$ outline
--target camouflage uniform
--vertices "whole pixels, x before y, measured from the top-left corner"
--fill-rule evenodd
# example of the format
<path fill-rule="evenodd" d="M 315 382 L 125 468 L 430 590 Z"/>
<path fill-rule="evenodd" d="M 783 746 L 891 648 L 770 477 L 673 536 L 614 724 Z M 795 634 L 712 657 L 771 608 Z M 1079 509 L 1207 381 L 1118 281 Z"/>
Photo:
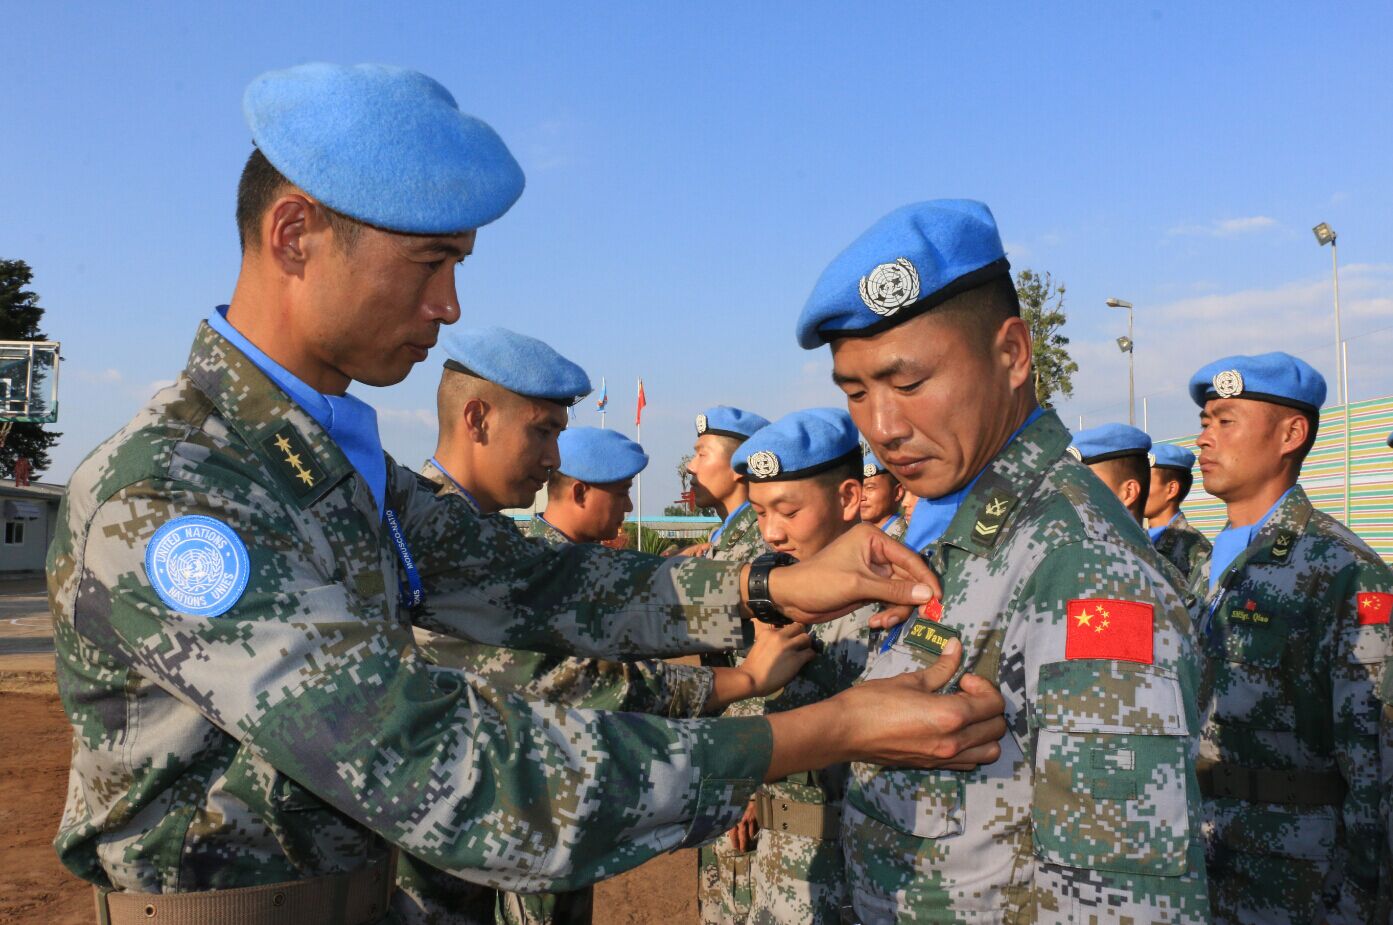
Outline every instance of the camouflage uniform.
<path fill-rule="evenodd" d="M 730 562 L 746 563 L 769 551 L 758 529 L 758 516 L 747 502 L 715 540 L 706 554 L 707 558 Z"/>
<path fill-rule="evenodd" d="M 765 785 L 755 799 L 761 804 L 761 826 L 751 864 L 749 921 L 761 925 L 780 923 L 815 923 L 829 925 L 840 922 L 848 902 L 845 867 L 837 831 L 849 767 L 842 763 L 819 771 L 802 772 Z M 777 695 L 767 698 L 751 698 L 732 705 L 727 715 L 756 716 L 798 708 L 828 698 L 851 686 L 865 670 L 873 635 L 868 619 L 879 608 L 865 607 L 843 619 L 815 626 L 810 631 L 819 648 L 817 656 Z M 809 830 L 788 832 L 769 826 L 769 816 L 787 812 L 790 807 L 804 819 L 821 815 L 826 834 L 815 838 Z"/>
<path fill-rule="evenodd" d="M 702 846 L 699 853 L 698 904 L 701 922 L 707 925 L 743 922 L 749 913 L 752 896 L 751 870 L 755 851 L 739 852 L 732 847 L 727 837 L 723 834 L 712 843 Z M 758 529 L 758 518 L 753 508 L 747 502 L 721 533 L 706 554 L 709 559 L 745 564 L 769 551 Z M 726 667 L 736 665 L 737 658 L 728 653 L 715 653 L 701 657 L 702 666 Z"/>
<path fill-rule="evenodd" d="M 645 713 L 679 718 L 700 716 L 713 686 L 714 673 L 709 669 L 651 660 L 628 662 L 575 657 L 484 645 L 439 634 L 418 634 L 422 653 L 431 663 L 476 673 L 501 690 L 515 691 L 528 700 L 571 707 Z M 550 925 L 589 921 L 593 902 L 592 887 L 560 893 L 497 893 L 497 918 L 508 925 Z M 446 914 L 465 892 L 457 879 L 442 872 L 423 869 L 404 858 L 399 883 L 422 909 L 432 909 L 438 921 L 449 922 Z M 570 538 L 542 518 L 533 518 L 528 534 L 553 545 L 571 545 Z M 458 488 L 429 462 L 421 473 L 439 484 L 441 493 L 458 494 Z M 484 517 L 470 504 L 470 515 Z M 513 524 L 501 514 L 491 518 Z"/>
<path fill-rule="evenodd" d="M 904 515 L 902 510 L 897 512 L 895 519 L 884 531 L 886 535 L 895 540 L 902 542 L 908 530 L 909 522 Z"/>
<path fill-rule="evenodd" d="M 1191 577 L 1201 561 L 1207 560 L 1212 550 L 1212 543 L 1190 524 L 1182 512 L 1178 512 L 1173 519 L 1156 538 L 1154 544 L 1159 553 L 1176 567 L 1187 580 Z"/>
<path fill-rule="evenodd" d="M 886 678 L 931 665 L 951 637 L 964 644 L 964 668 L 997 682 L 1005 699 L 1008 728 L 999 761 L 971 772 L 905 770 L 855 763 L 843 815 L 843 837 L 855 909 L 862 922 L 1207 922 L 1208 913 L 1194 765 L 1197 691 L 1201 665 L 1191 620 L 1165 565 L 1135 521 L 1090 470 L 1064 454 L 1071 438 L 1054 413 L 1048 411 L 1022 431 L 981 474 L 935 547 L 933 563 L 945 586 L 941 603 L 906 624 L 890 647 L 874 654 L 866 678 Z"/>
<path fill-rule="evenodd" d="M 1336 520 L 1313 508 L 1301 487 L 1295 487 L 1210 591 L 1210 561 L 1203 560 L 1191 587 L 1205 598 L 1201 631 L 1208 662 L 1201 762 L 1210 886 L 1216 923 L 1371 922 L 1386 834 L 1380 814 L 1380 794 L 1388 769 L 1379 756 L 1378 730 L 1380 673 L 1390 653 L 1388 615 L 1393 602 L 1393 573 L 1364 543 Z"/>
<path fill-rule="evenodd" d="M 55 848 L 71 872 L 100 886 L 149 893 L 226 889 L 360 870 L 395 844 L 426 863 L 486 885 L 527 891 L 576 888 L 729 829 L 762 779 L 772 746 L 767 724 L 757 720 L 669 720 L 532 703 L 469 672 L 433 667 L 418 655 L 408 621 L 486 643 L 614 656 L 722 650 L 746 644 L 748 627 L 740 622 L 736 568 L 695 559 L 670 560 L 579 545 L 555 550 L 469 512 L 406 469 L 388 465 L 386 500 L 411 539 L 428 602 L 409 614 L 397 602 L 398 560 L 370 490 L 324 430 L 228 341 L 203 324 L 183 375 L 81 465 L 71 481 L 48 558 L 59 689 L 75 735 L 68 798 Z M 167 608 L 151 586 L 143 560 L 151 535 L 174 518 L 195 513 L 214 518 L 246 539 L 250 581 L 232 609 L 217 618 L 192 617 Z"/>

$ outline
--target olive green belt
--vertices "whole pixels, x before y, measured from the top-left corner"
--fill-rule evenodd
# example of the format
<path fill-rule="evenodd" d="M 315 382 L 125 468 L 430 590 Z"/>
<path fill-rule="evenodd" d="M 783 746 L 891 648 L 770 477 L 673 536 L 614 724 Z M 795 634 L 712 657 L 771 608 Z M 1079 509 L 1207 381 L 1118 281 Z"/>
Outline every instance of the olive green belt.
<path fill-rule="evenodd" d="M 384 918 L 395 881 L 396 851 L 359 870 L 296 881 L 232 889 L 184 893 L 154 894 L 96 889 L 96 904 L 98 925 L 371 925 Z"/>
<path fill-rule="evenodd" d="M 814 839 L 828 840 L 837 838 L 840 826 L 840 808 L 834 804 L 802 802 L 783 798 L 775 798 L 761 791 L 755 796 L 755 810 L 760 829 L 791 834 Z"/>
<path fill-rule="evenodd" d="M 1250 802 L 1314 806 L 1339 804 L 1343 802 L 1347 784 L 1338 772 L 1291 771 L 1249 768 L 1222 762 L 1199 760 L 1196 770 L 1201 792 L 1205 797 L 1220 798 L 1232 798 Z"/>

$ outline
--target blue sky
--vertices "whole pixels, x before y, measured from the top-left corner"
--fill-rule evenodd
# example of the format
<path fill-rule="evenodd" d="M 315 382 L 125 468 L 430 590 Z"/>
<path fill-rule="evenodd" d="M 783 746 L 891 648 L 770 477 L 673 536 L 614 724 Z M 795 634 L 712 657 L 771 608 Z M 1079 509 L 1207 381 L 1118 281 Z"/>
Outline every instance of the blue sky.
<path fill-rule="evenodd" d="M 12 41 L 0 63 L 0 112 L 8 137 L 0 153 L 0 255 L 32 264 L 50 335 L 64 342 L 61 440 L 48 478 L 60 479 L 182 366 L 196 321 L 230 294 L 239 262 L 232 211 L 237 173 L 251 146 L 240 112 L 241 89 L 258 72 L 310 60 L 399 63 L 431 73 L 508 141 L 529 177 L 515 210 L 484 231 L 459 277 L 465 324 L 503 324 L 546 339 L 610 385 L 610 422 L 631 432 L 635 378 L 646 382 L 644 441 L 653 459 L 643 499 L 650 512 L 677 493 L 676 460 L 692 441 L 692 415 L 713 403 L 738 404 L 772 417 L 811 404 L 837 404 L 827 351 L 802 352 L 793 341 L 793 321 L 824 264 L 877 217 L 906 202 L 935 197 L 978 197 L 993 206 L 1014 265 L 1049 271 L 1065 283 L 1079 392 L 1060 408 L 1070 426 L 1125 418 L 1126 362 L 1111 340 L 1125 331 L 1125 316 L 1102 306 L 1112 294 L 1136 303 L 1137 381 L 1157 437 L 1185 433 L 1195 416 L 1182 391 L 1192 369 L 1222 354 L 1284 348 L 1333 369 L 1329 248 L 1318 248 L 1309 227 L 1326 220 L 1340 233 L 1341 290 L 1354 398 L 1393 393 L 1393 222 L 1393 103 L 1387 54 L 1393 6 L 1218 4 L 603 4 L 334 4 L 243 3 L 213 11 L 171 2 L 117 14 L 109 4 L 4 4 Z M 357 390 L 379 408 L 386 447 L 414 467 L 434 448 L 435 356 L 396 388 Z M 579 423 L 597 423 L 592 399 L 580 407 Z"/>

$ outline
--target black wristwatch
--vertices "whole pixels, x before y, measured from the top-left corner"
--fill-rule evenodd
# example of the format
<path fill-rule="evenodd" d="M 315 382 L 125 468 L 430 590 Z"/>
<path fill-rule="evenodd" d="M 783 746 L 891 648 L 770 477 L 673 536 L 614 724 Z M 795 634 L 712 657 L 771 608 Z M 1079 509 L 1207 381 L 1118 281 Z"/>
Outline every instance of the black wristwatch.
<path fill-rule="evenodd" d="M 770 552 L 757 557 L 750 565 L 747 582 L 747 604 L 756 619 L 771 626 L 783 626 L 793 622 L 775 607 L 769 595 L 769 574 L 773 569 L 797 563 L 796 558 L 786 553 Z"/>

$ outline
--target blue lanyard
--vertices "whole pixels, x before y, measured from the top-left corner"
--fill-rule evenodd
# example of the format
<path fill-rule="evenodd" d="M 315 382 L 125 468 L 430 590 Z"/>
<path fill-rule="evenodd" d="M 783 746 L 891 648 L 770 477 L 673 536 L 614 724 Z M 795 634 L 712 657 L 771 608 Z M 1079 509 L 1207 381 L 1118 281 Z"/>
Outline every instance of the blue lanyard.
<path fill-rule="evenodd" d="M 396 511 L 390 507 L 385 509 L 384 518 L 399 559 L 403 567 L 404 579 L 399 576 L 399 589 L 401 602 L 404 607 L 415 608 L 424 602 L 425 598 L 421 578 L 400 526 Z"/>
<path fill-rule="evenodd" d="M 429 460 L 430 464 L 436 467 L 450 483 L 467 501 L 477 513 L 482 513 L 482 508 L 480 504 L 473 494 L 463 487 L 452 475 L 438 460 L 434 455 Z"/>

